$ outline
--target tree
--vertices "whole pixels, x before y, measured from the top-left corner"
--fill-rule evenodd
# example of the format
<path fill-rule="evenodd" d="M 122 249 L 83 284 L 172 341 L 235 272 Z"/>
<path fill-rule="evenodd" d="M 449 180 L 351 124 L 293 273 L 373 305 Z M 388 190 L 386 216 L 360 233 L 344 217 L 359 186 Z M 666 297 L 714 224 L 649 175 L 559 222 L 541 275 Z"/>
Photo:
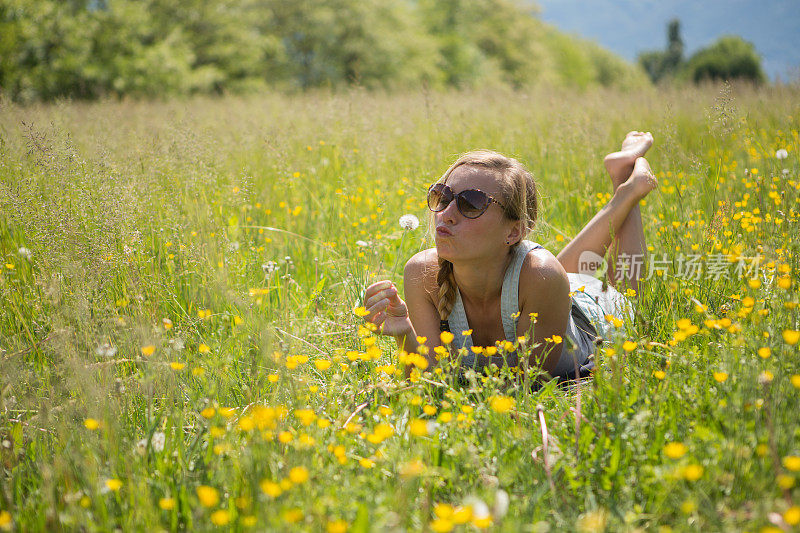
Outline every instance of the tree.
<path fill-rule="evenodd" d="M 683 41 L 680 35 L 680 20 L 674 19 L 668 23 L 667 30 L 667 48 L 663 51 L 649 51 L 639 54 L 638 60 L 640 64 L 654 83 L 658 82 L 663 79 L 673 77 L 680 69 L 683 63 L 683 50 L 684 46 Z"/>
<path fill-rule="evenodd" d="M 700 50 L 691 57 L 686 66 L 684 75 L 696 83 L 708 80 L 712 81 L 741 79 L 759 83 L 765 81 L 765 76 L 761 64 L 761 60 L 752 43 L 747 42 L 738 36 L 724 36 L 708 47 Z"/>

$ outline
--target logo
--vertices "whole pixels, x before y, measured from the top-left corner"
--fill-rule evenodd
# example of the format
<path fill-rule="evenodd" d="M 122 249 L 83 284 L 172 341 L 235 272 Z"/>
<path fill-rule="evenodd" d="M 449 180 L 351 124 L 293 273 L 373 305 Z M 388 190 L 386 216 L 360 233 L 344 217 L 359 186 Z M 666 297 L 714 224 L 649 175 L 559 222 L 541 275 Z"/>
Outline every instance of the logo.
<path fill-rule="evenodd" d="M 604 258 L 590 250 L 586 250 L 580 254 L 578 265 L 578 274 L 596 278 L 601 278 L 606 272 L 608 268 L 608 264 Z"/>

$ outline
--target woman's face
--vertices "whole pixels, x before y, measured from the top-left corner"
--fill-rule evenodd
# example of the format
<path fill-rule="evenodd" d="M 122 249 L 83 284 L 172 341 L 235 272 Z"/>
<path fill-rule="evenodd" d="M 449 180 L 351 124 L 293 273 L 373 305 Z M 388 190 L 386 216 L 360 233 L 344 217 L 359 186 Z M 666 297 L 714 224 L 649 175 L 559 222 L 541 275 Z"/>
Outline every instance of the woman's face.
<path fill-rule="evenodd" d="M 509 220 L 505 215 L 502 207 L 493 201 L 483 214 L 473 219 L 466 218 L 459 212 L 454 198 L 443 211 L 434 213 L 436 249 L 439 257 L 454 262 L 492 257 L 507 252 L 506 241 L 511 238 L 513 243 L 519 239 L 518 229 L 519 221 Z M 500 184 L 494 174 L 480 167 L 460 166 L 453 171 L 448 178 L 446 184 L 455 194 L 468 189 L 479 189 L 505 205 L 506 200 L 502 194 Z"/>

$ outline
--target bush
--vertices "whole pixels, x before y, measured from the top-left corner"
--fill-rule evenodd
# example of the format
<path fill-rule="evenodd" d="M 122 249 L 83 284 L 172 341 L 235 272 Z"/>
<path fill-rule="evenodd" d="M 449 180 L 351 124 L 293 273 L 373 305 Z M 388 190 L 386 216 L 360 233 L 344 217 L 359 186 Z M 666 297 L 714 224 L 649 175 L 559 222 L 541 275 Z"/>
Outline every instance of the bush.
<path fill-rule="evenodd" d="M 761 59 L 752 44 L 737 36 L 723 36 L 712 45 L 699 51 L 692 56 L 685 67 L 685 76 L 697 83 L 708 80 L 712 81 L 742 79 L 758 83 L 765 81 L 765 76 L 761 66 Z"/>

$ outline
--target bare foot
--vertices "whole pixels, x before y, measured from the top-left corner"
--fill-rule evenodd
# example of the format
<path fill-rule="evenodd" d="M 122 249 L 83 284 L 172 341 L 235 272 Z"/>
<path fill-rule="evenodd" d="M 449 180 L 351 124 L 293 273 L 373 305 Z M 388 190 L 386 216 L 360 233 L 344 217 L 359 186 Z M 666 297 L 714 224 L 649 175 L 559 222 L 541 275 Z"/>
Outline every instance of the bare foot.
<path fill-rule="evenodd" d="M 629 177 L 624 183 L 630 187 L 636 197 L 640 200 L 646 196 L 657 187 L 658 183 L 657 179 L 653 173 L 646 159 L 642 157 L 638 157 L 635 161 L 633 170 Z"/>
<path fill-rule="evenodd" d="M 634 164 L 637 158 L 642 157 L 652 145 L 654 141 L 652 134 L 649 132 L 630 131 L 626 136 L 622 143 L 620 151 L 609 154 L 605 157 L 604 162 L 606 168 L 611 178 L 614 190 L 622 183 L 626 181 L 633 170 Z"/>

